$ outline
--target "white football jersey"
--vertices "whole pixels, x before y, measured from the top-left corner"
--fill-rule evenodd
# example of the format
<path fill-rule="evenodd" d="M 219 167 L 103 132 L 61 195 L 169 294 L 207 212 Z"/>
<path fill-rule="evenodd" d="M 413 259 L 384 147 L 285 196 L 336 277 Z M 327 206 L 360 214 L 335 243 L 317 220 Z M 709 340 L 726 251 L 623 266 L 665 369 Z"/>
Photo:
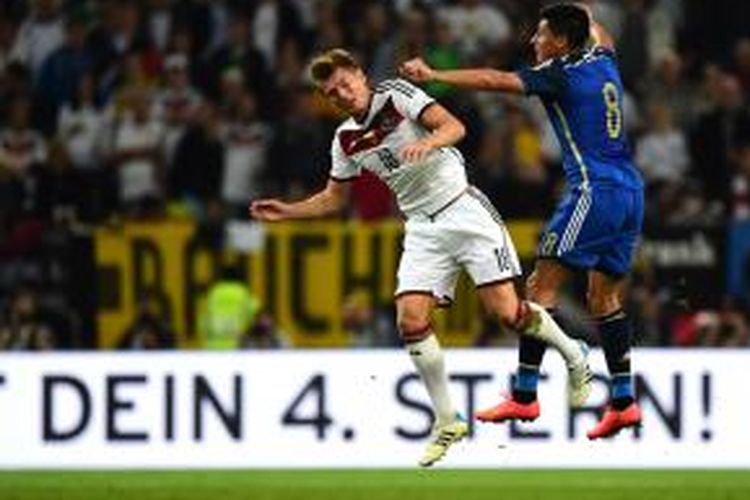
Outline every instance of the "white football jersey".
<path fill-rule="evenodd" d="M 385 182 L 395 195 L 400 209 L 407 217 L 418 214 L 430 215 L 438 211 L 461 194 L 468 186 L 462 155 L 453 147 L 444 147 L 431 151 L 422 162 L 402 162 L 400 155 L 402 148 L 431 133 L 419 123 L 420 113 L 435 100 L 404 79 L 384 80 L 375 87 L 367 114 L 361 123 L 350 117 L 337 128 L 331 148 L 332 166 L 330 175 L 334 180 L 345 181 L 357 177 L 363 168 L 369 170 Z"/>

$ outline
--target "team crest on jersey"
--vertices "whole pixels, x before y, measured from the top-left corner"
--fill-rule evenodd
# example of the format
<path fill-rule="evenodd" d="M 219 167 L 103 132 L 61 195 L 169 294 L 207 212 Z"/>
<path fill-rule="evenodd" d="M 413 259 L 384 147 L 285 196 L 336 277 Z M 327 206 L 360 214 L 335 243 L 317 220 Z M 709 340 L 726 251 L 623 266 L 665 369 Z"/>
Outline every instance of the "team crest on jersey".
<path fill-rule="evenodd" d="M 374 148 L 380 145 L 385 138 L 398 127 L 404 117 L 396 108 L 390 96 L 385 103 L 372 119 L 368 127 L 364 129 L 356 130 L 344 130 L 339 133 L 339 140 L 344 153 L 349 156 Z"/>

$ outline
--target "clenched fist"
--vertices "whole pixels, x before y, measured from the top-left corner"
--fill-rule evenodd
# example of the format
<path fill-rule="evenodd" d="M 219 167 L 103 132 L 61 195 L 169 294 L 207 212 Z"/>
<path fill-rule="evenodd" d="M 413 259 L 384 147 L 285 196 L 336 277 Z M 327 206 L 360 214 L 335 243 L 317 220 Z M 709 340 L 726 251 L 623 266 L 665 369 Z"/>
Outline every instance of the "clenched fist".
<path fill-rule="evenodd" d="M 415 58 L 401 64 L 399 68 L 399 73 L 406 79 L 419 83 L 428 82 L 434 79 L 434 70 L 421 58 Z"/>
<path fill-rule="evenodd" d="M 257 220 L 262 221 L 274 222 L 284 220 L 290 218 L 291 214 L 291 210 L 289 204 L 275 199 L 265 199 L 252 202 L 249 208 L 249 213 L 251 217 Z"/>

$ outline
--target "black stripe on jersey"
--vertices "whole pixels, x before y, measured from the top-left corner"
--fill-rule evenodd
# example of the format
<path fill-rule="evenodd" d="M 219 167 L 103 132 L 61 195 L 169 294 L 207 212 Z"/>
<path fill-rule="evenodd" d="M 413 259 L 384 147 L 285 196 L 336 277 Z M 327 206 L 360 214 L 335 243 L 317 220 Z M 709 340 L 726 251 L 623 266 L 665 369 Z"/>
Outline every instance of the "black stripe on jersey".
<path fill-rule="evenodd" d="M 331 174 L 329 176 L 332 181 L 345 183 L 343 182 L 351 182 L 361 176 L 357 175 L 356 175 L 348 177 L 341 177 L 335 176 Z"/>
<path fill-rule="evenodd" d="M 483 207 L 488 211 L 495 222 L 502 226 L 504 223 L 502 218 L 492 203 L 486 196 L 486 195 L 476 188 L 473 187 L 468 190 L 469 195 L 473 197 L 478 200 Z"/>
<path fill-rule="evenodd" d="M 393 80 L 385 82 L 384 88 L 391 88 L 404 94 L 410 97 L 414 96 L 416 92 L 416 89 L 404 82 L 397 80 Z"/>
<path fill-rule="evenodd" d="M 410 98 L 416 94 L 415 89 L 410 87 L 409 85 L 404 82 L 397 80 L 387 80 L 382 82 L 375 87 L 375 92 L 383 93 L 391 90 L 399 92 Z"/>
<path fill-rule="evenodd" d="M 378 93 L 385 93 L 389 91 L 399 92 L 408 98 L 414 97 L 415 93 L 412 89 L 408 89 L 408 88 L 396 85 L 388 85 L 386 86 L 380 86 L 376 87 L 375 92 Z"/>

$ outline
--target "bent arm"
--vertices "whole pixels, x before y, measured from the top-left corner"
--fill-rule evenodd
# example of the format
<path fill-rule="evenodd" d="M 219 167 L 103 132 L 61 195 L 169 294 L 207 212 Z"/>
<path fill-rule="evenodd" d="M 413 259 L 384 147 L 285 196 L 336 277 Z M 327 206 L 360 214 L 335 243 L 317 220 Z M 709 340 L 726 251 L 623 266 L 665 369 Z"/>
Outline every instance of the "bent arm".
<path fill-rule="evenodd" d="M 614 41 L 612 37 L 606 30 L 602 25 L 597 22 L 592 20 L 590 29 L 593 42 L 596 46 L 600 46 L 614 51 Z"/>
<path fill-rule="evenodd" d="M 447 146 L 451 146 L 459 142 L 465 135 L 466 132 L 463 123 L 441 105 L 436 102 L 427 106 L 422 112 L 419 118 L 421 124 L 432 133 L 423 139 L 426 145 L 432 148 L 438 148 Z"/>

